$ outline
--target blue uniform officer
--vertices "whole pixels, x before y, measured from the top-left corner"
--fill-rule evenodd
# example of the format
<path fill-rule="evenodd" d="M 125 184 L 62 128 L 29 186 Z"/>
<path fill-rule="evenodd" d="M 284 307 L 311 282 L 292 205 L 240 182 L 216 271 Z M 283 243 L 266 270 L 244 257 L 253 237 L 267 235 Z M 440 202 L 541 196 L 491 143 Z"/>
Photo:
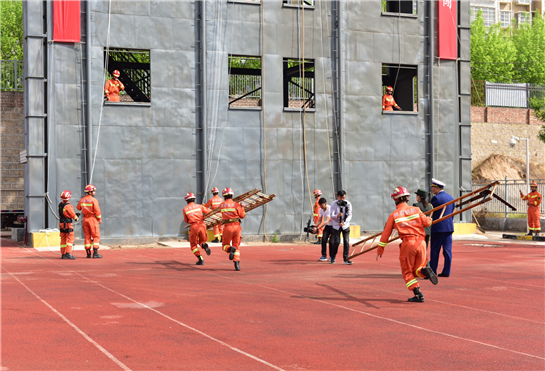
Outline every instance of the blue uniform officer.
<path fill-rule="evenodd" d="M 443 249 L 444 263 L 443 271 L 437 276 L 442 277 L 449 277 L 450 273 L 452 257 L 452 235 L 454 231 L 454 227 L 453 218 L 451 217 L 431 226 L 430 266 L 436 274 L 441 248 Z M 431 204 L 435 208 L 453 200 L 453 197 L 443 190 L 445 184 L 435 179 L 432 179 L 431 191 L 434 195 L 431 200 Z M 432 216 L 433 221 L 450 214 L 454 212 L 454 203 L 434 212 Z"/>

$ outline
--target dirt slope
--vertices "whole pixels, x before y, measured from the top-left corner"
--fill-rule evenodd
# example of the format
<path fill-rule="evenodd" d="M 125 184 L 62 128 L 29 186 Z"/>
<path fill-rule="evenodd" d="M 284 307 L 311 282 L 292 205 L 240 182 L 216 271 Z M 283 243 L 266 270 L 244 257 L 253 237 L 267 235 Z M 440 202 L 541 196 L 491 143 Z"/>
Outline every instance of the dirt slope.
<path fill-rule="evenodd" d="M 526 168 L 525 164 L 509 157 L 497 154 L 493 154 L 472 170 L 472 176 L 473 180 L 498 180 L 505 179 L 505 175 L 510 179 L 526 179 Z M 530 179 L 541 179 L 545 178 L 545 170 L 536 166 L 532 163 L 530 163 Z"/>

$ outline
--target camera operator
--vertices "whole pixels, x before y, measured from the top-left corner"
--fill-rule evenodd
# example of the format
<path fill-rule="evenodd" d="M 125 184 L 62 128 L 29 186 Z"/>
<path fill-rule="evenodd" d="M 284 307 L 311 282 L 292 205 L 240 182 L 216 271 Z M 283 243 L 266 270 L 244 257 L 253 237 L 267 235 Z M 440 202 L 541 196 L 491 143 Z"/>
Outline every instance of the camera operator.
<path fill-rule="evenodd" d="M 318 202 L 319 206 L 319 223 L 313 228 L 313 233 L 318 233 L 320 228 L 324 227 L 323 231 L 323 235 L 321 241 L 321 249 L 322 255 L 319 259 L 319 261 L 328 261 L 327 254 L 327 244 L 330 237 L 333 231 L 332 223 L 330 216 L 330 207 L 327 203 L 326 199 L 322 197 Z"/>
<path fill-rule="evenodd" d="M 331 204 L 330 211 L 331 220 L 333 221 L 333 229 L 330 244 L 330 250 L 331 264 L 335 264 L 335 259 L 340 241 L 340 235 L 342 232 L 343 238 L 343 256 L 344 264 L 350 265 L 354 263 L 348 260 L 350 244 L 349 245 L 350 226 L 349 224 L 352 217 L 352 207 L 350 202 L 346 200 L 346 192 L 340 189 L 337 193 L 337 200 Z"/>

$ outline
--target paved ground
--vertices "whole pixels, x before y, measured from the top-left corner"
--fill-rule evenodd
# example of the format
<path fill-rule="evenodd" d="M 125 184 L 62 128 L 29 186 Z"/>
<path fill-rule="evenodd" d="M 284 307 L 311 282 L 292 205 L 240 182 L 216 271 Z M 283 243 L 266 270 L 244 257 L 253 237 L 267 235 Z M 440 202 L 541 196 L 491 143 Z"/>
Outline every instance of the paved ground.
<path fill-rule="evenodd" d="M 387 247 L 385 256 L 377 262 L 373 253 L 358 257 L 352 266 L 317 262 L 319 247 L 310 245 L 262 244 L 242 247 L 242 272 L 235 272 L 226 254 L 215 248 L 203 267 L 198 267 L 189 249 L 114 249 L 103 252 L 104 259 L 84 259 L 84 252 L 76 251 L 77 261 L 68 261 L 51 252 L 19 247 L 11 241 L 2 239 L 1 258 L 1 370 L 250 370 L 273 369 L 298 370 L 541 370 L 545 369 L 545 320 L 544 305 L 545 247 L 520 241 L 477 240 L 455 241 L 453 274 L 434 287 L 427 281 L 421 282 L 426 303 L 407 303 L 409 294 L 401 277 L 395 244 Z"/>

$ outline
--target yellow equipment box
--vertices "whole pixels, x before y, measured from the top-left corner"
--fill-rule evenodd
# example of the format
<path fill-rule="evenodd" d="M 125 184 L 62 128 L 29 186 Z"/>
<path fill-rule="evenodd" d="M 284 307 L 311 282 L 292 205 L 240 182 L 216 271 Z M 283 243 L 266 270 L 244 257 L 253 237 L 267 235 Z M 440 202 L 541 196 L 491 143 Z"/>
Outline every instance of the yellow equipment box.
<path fill-rule="evenodd" d="M 474 234 L 476 231 L 476 224 L 474 223 L 454 223 L 454 231 L 453 235 L 463 235 Z"/>
<path fill-rule="evenodd" d="M 360 238 L 361 234 L 361 230 L 359 225 L 356 225 L 350 224 L 350 238 Z"/>
<path fill-rule="evenodd" d="M 53 231 L 47 232 L 43 232 L 37 232 L 31 233 L 31 242 L 33 248 L 46 247 L 60 247 L 60 231 Z"/>

